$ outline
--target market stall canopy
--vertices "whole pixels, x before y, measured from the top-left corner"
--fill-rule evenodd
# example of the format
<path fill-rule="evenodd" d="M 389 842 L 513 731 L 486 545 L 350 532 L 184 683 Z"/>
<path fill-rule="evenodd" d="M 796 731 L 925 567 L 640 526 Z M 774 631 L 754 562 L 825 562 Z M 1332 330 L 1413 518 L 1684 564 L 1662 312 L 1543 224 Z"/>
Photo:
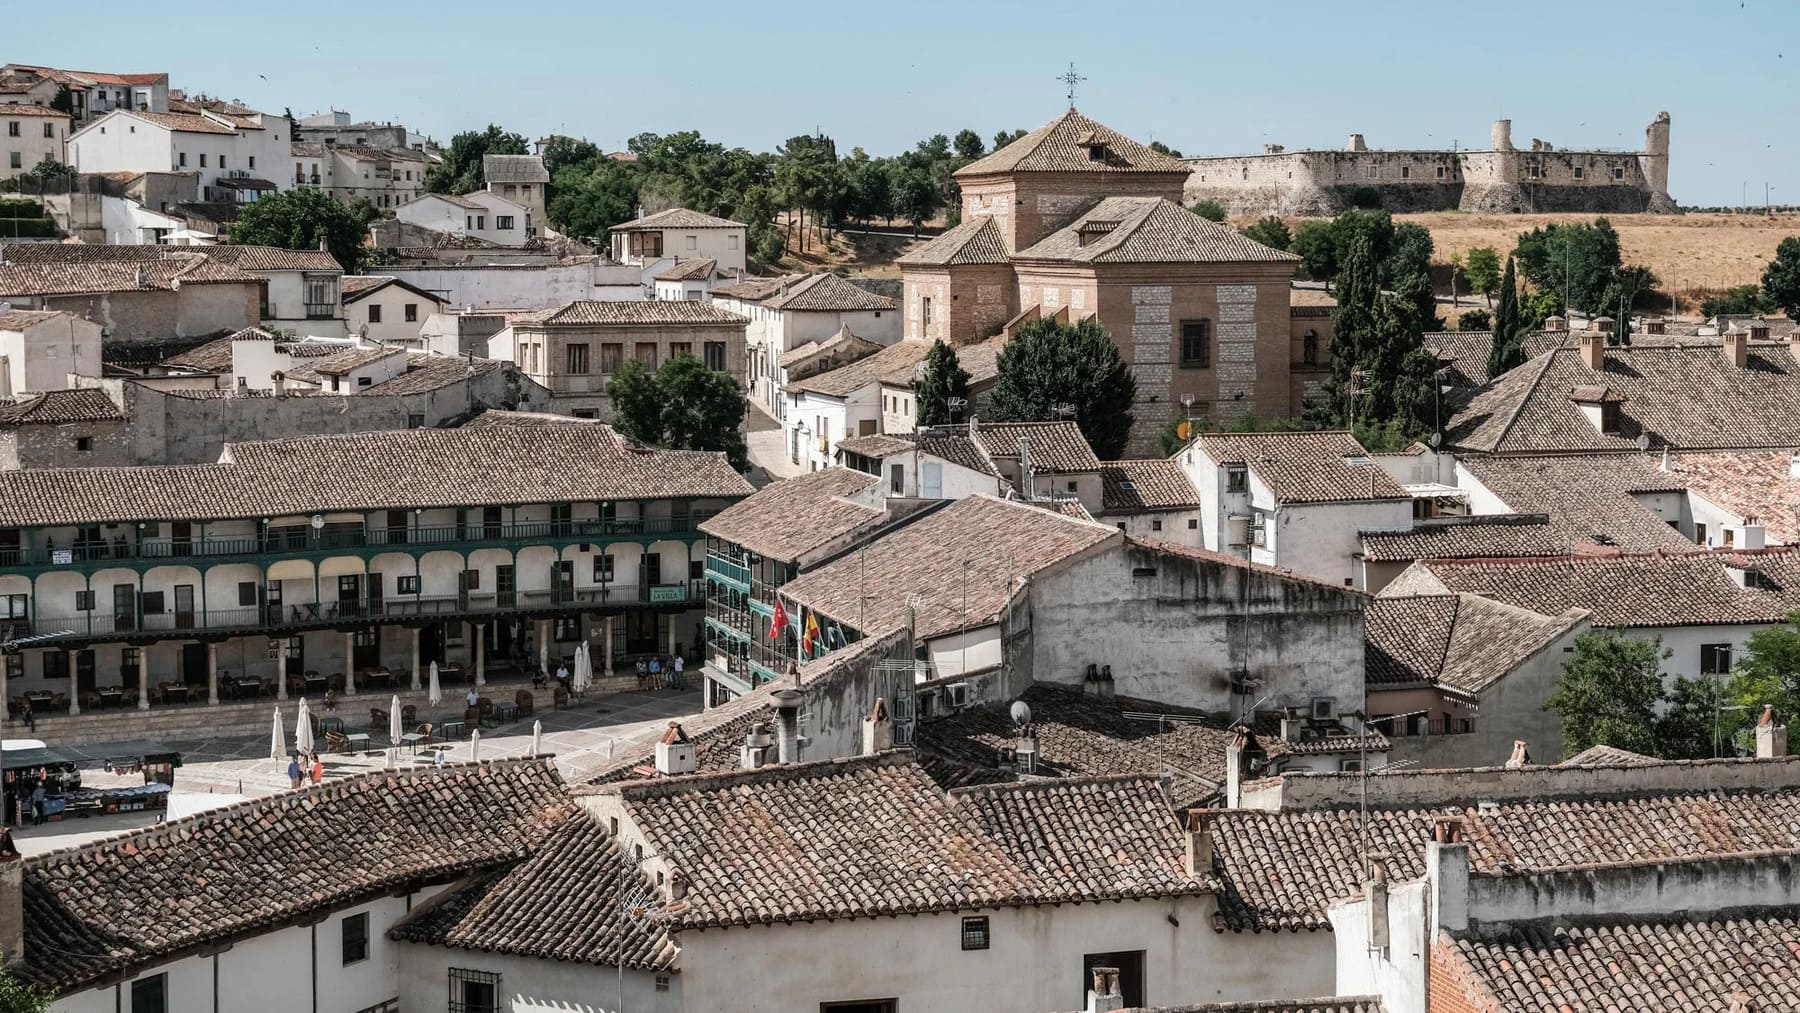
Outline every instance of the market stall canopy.
<path fill-rule="evenodd" d="M 148 762 L 167 762 L 175 766 L 181 766 L 181 756 L 178 751 L 164 744 L 147 739 L 120 742 L 73 745 L 53 745 L 15 750 L 7 748 L 0 756 L 0 769 L 11 770 L 71 763 L 77 767 L 100 768 L 135 766 Z"/>

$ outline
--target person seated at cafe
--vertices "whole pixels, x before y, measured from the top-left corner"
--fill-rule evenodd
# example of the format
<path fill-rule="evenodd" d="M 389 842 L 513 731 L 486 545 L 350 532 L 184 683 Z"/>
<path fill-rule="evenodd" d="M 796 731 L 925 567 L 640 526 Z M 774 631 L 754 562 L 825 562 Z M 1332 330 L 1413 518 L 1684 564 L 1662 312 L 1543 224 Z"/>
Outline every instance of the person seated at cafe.
<path fill-rule="evenodd" d="M 328 688 L 324 698 L 323 704 L 324 708 L 327 712 L 335 711 L 338 705 L 336 695 L 334 690 Z"/>
<path fill-rule="evenodd" d="M 569 682 L 570 678 L 570 673 L 568 667 L 564 664 L 559 664 L 555 676 L 558 682 L 566 686 Z"/>
<path fill-rule="evenodd" d="M 468 707 L 478 707 L 480 696 L 475 689 L 471 687 L 466 696 L 466 702 Z"/>

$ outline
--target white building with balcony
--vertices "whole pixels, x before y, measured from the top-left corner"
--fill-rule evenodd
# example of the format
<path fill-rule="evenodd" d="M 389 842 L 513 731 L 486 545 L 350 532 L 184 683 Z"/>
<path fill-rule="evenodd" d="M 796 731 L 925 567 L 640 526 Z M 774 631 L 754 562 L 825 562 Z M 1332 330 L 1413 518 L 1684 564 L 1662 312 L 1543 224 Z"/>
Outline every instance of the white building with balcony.
<path fill-rule="evenodd" d="M 291 153 L 291 122 L 284 116 L 265 113 L 238 115 L 205 111 L 188 113 L 115 110 L 85 125 L 68 137 L 69 163 L 80 172 L 195 172 L 201 193 L 219 189 L 221 180 L 246 179 L 268 180 L 279 190 Z"/>

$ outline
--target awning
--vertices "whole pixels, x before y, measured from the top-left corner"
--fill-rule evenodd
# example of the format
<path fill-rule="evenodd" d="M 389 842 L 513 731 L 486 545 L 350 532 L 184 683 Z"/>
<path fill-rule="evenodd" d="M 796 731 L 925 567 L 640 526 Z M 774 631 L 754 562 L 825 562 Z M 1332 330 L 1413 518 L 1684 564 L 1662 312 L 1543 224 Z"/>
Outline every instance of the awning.
<path fill-rule="evenodd" d="M 166 760 L 177 766 L 182 765 L 179 752 L 162 743 L 146 740 L 74 745 L 58 745 L 17 750 L 6 750 L 0 760 L 0 769 L 12 770 L 60 764 L 73 764 L 79 767 L 99 768 L 137 764 L 150 760 Z"/>

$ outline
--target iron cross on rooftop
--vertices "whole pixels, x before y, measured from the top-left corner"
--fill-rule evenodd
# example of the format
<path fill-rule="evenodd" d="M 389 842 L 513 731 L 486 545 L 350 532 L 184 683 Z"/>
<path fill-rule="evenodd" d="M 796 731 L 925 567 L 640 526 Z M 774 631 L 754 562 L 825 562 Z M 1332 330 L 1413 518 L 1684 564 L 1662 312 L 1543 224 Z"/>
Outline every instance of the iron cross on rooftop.
<path fill-rule="evenodd" d="M 1067 71 L 1056 79 L 1067 85 L 1067 96 L 1070 107 L 1074 109 L 1077 87 L 1080 82 L 1085 81 L 1086 77 L 1078 74 L 1074 64 L 1070 62 Z"/>

